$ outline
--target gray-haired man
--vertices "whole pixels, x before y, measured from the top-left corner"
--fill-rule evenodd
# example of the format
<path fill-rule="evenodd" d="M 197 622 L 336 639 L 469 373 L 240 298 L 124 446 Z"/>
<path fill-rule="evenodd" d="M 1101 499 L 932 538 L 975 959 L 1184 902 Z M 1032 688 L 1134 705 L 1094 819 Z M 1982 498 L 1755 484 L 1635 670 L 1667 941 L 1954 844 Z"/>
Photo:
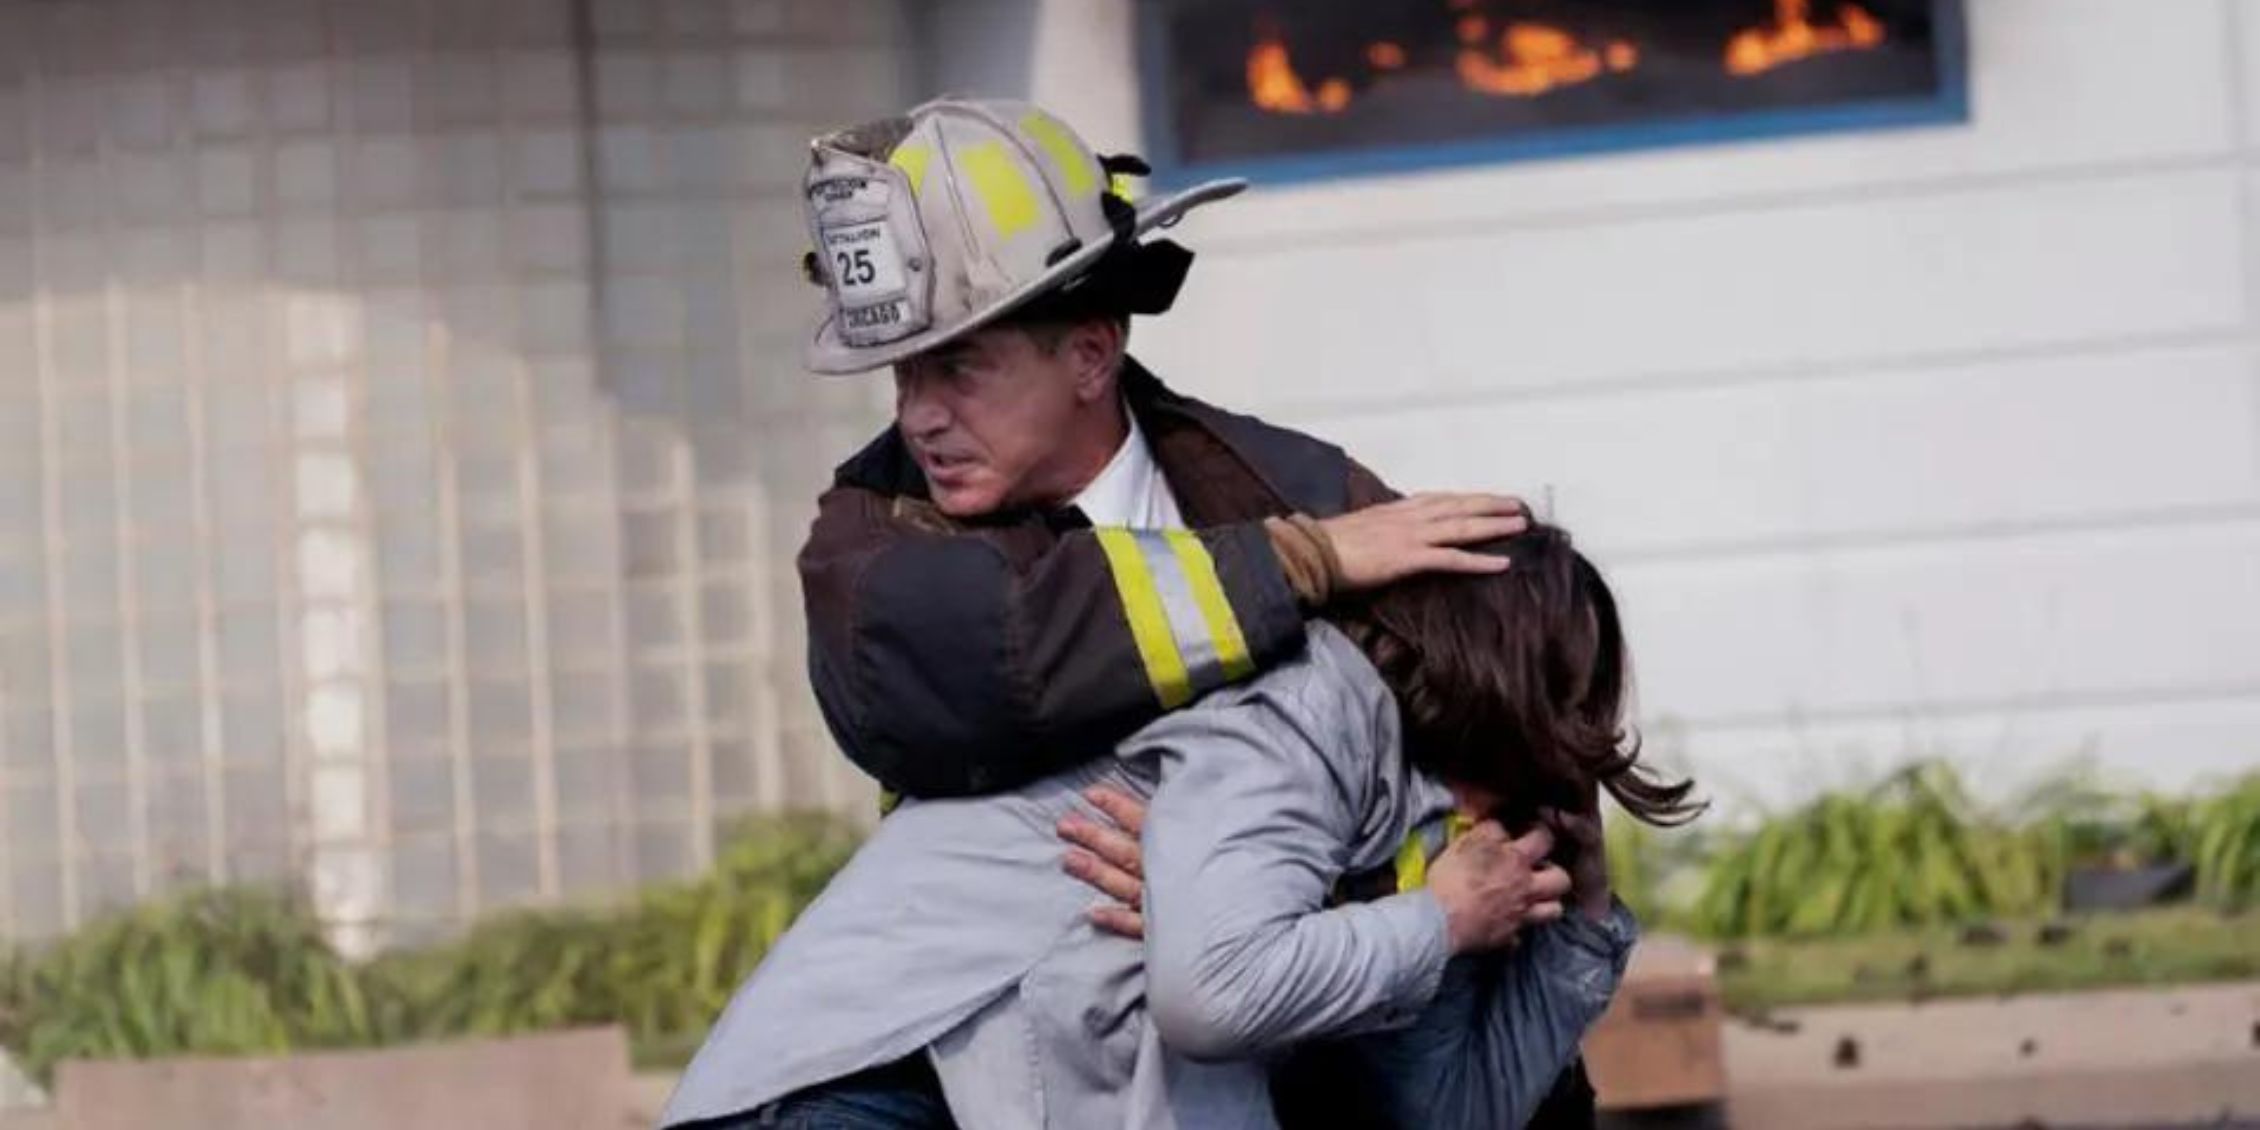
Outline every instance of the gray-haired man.
<path fill-rule="evenodd" d="M 1050 829 L 1094 782 L 1151 787 L 1142 770 L 1106 756 L 1125 736 L 1201 694 L 1298 660 L 1308 639 L 1303 621 L 1338 593 L 1430 569 L 1495 571 L 1501 562 L 1450 548 L 1521 529 L 1518 503 L 1480 495 L 1398 499 L 1335 447 L 1174 394 L 1124 353 L 1129 316 L 1162 313 L 1175 299 L 1191 254 L 1145 235 L 1239 186 L 1213 185 L 1134 205 L 1112 183 L 1136 163 L 1095 157 L 1060 121 L 1024 104 L 945 102 L 818 141 L 809 182 L 813 273 L 829 287 L 833 310 L 809 350 L 819 372 L 895 366 L 898 425 L 841 467 L 801 559 L 810 621 L 812 682 L 842 749 L 893 791 L 920 800 L 889 818 L 834 891 L 862 891 L 861 876 L 889 867 L 917 870 L 902 907 L 867 906 L 860 895 L 828 895 L 776 951 L 723 1018 L 670 1107 L 670 1124 L 747 1114 L 784 1126 L 815 1102 L 913 1125 L 934 1111 L 904 1097 L 924 1055 L 1024 982 L 1063 922 L 1082 923 L 1084 892 L 1053 868 Z M 999 860 L 1039 863 L 1020 884 L 980 879 Z M 980 795 L 1019 790 L 972 821 Z M 1513 902 L 1486 908 L 1495 917 L 1529 909 Z M 968 907 L 994 929 L 965 929 Z"/>

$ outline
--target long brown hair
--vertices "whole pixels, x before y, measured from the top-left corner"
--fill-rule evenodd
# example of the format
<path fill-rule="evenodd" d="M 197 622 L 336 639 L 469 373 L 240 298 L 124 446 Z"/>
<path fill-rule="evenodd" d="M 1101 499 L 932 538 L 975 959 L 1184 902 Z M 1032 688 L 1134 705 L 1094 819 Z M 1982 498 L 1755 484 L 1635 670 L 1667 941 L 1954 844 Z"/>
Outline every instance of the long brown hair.
<path fill-rule="evenodd" d="M 1634 818 L 1658 826 L 1684 823 L 1702 812 L 1690 779 L 1670 780 L 1639 762 L 1640 741 L 1626 724 L 1629 661 L 1615 598 L 1597 569 L 1575 550 L 1566 531 L 1536 524 L 1529 532 L 1477 549 L 1509 558 L 1512 568 L 1495 576 L 1422 576 L 1386 587 L 1337 621 L 1373 661 L 1399 702 L 1407 757 L 1414 766 L 1450 781 L 1479 786 L 1503 799 L 1499 818 L 1511 829 L 1527 828 L 1543 807 L 1582 812 L 1602 787 Z"/>

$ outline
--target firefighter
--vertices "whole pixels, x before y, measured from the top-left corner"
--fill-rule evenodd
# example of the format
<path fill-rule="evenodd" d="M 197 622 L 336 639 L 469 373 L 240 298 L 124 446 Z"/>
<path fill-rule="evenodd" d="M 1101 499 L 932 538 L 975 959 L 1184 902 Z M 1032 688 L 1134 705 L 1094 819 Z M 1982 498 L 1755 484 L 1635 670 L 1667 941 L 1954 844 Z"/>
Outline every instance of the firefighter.
<path fill-rule="evenodd" d="M 1334 445 L 1178 394 L 1126 353 L 1132 318 L 1162 315 L 1175 303 L 1194 257 L 1155 232 L 1245 186 L 1221 181 L 1136 201 L 1130 188 L 1148 169 L 1135 158 L 1097 156 L 1059 119 L 1026 104 L 947 100 L 816 140 L 806 186 L 810 245 L 803 271 L 827 292 L 829 310 L 806 350 L 813 371 L 848 375 L 892 367 L 897 387 L 896 423 L 839 467 L 799 559 L 808 622 L 810 681 L 841 750 L 893 795 L 932 800 L 995 794 L 1093 764 L 1140 727 L 1216 688 L 1250 679 L 1302 654 L 1307 622 L 1354 594 L 1421 572 L 1495 573 L 1506 559 L 1460 547 L 1521 533 L 1528 521 L 1518 500 L 1480 493 L 1398 496 Z M 746 1111 L 745 1061 L 759 1059 L 766 1074 L 829 1080 L 828 1098 L 909 1126 L 947 1123 L 917 1054 L 883 1064 L 812 1062 L 779 1067 L 808 1046 L 738 1030 L 735 1038 L 764 1051 L 731 1053 L 733 1005 L 670 1106 L 670 1125 Z"/>

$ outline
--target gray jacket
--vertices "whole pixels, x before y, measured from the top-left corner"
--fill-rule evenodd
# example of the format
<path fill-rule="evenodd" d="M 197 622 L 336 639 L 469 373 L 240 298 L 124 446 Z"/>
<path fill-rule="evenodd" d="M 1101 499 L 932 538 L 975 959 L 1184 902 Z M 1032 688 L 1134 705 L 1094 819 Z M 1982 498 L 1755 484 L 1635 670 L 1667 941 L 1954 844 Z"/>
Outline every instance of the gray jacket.
<path fill-rule="evenodd" d="M 1428 891 L 1416 887 L 1370 903 L 1325 907 L 1341 876 L 1394 865 L 1401 848 L 1440 845 L 1450 791 L 1403 762 L 1395 702 L 1361 652 L 1331 628 L 1314 628 L 1309 669 L 1303 676 L 1259 679 L 1232 709 L 1190 712 L 1166 730 L 1156 725 L 1126 743 L 1123 754 L 1159 761 L 1163 783 L 1150 803 L 1146 829 L 1146 1002 L 1153 1036 L 1172 1053 L 1241 1067 L 1234 1102 L 1220 1101 L 1213 1079 L 1201 1089 L 1201 1114 L 1179 1124 L 1199 1127 L 1271 1125 L 1262 1061 L 1316 1040 L 1355 1036 L 1325 1049 L 1325 1059 L 1399 1126 L 1493 1128 L 1525 1124 L 1614 994 L 1637 929 L 1621 905 L 1599 924 L 1577 916 L 1529 932 L 1514 951 L 1448 961 L 1443 911 Z"/>
<path fill-rule="evenodd" d="M 970 1128 L 1270 1126 L 1264 1057 L 1300 1040 L 1379 1032 L 1349 1045 L 1385 1092 L 1384 1104 L 1425 1126 L 1430 1115 L 1461 1111 L 1460 1125 L 1507 1126 L 1528 1116 L 1615 988 L 1630 925 L 1540 930 L 1516 953 L 1449 965 L 1455 992 L 1436 997 L 1447 973 L 1442 910 L 1425 890 L 1324 910 L 1325 894 L 1341 875 L 1389 866 L 1406 839 L 1449 808 L 1449 793 L 1401 764 L 1393 701 L 1364 657 L 1338 633 L 1318 628 L 1306 656 L 1151 724 L 1108 759 L 1000 796 L 907 803 L 896 811 L 769 954 L 716 1024 L 662 1117 L 667 1126 L 747 1112 L 799 1090 L 929 1048 L 959 1121 Z M 1056 820 L 1083 805 L 1080 790 L 1103 781 L 1152 798 L 1147 833 L 1149 943 L 1146 948 L 1095 931 L 1085 917 L 1094 895 L 1060 870 Z"/>

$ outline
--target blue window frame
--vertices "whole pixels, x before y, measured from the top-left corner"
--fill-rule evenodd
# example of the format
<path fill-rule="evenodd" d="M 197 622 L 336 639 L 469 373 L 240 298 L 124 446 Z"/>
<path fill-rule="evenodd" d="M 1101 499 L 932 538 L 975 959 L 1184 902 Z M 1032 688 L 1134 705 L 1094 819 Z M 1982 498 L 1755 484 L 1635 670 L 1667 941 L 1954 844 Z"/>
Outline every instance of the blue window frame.
<path fill-rule="evenodd" d="M 1968 118 L 1966 22 L 1959 0 L 1142 0 L 1139 41 L 1146 151 L 1165 187 L 1217 176 L 1242 176 L 1270 184 L 1816 133 L 1955 123 Z"/>

